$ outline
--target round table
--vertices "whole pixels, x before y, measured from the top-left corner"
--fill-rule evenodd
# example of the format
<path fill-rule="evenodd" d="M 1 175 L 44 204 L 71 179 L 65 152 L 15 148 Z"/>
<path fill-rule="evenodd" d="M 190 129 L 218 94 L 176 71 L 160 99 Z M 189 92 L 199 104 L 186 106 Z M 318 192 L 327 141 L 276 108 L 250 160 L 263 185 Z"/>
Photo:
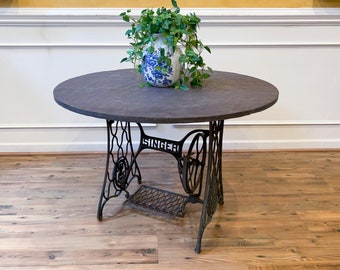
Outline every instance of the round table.
<path fill-rule="evenodd" d="M 105 119 L 107 124 L 107 158 L 102 191 L 99 200 L 97 218 L 102 221 L 104 205 L 112 198 L 119 196 L 123 191 L 127 198 L 126 204 L 153 214 L 157 213 L 166 217 L 183 216 L 186 203 L 203 203 L 196 247 L 196 253 L 201 251 L 201 241 L 204 230 L 211 220 L 219 204 L 223 204 L 222 168 L 222 145 L 224 125 L 224 120 L 243 116 L 262 111 L 272 106 L 277 102 L 279 94 L 275 86 L 265 81 L 252 77 L 234 73 L 215 71 L 201 88 L 194 88 L 187 91 L 177 90 L 170 88 L 140 87 L 139 84 L 143 82 L 139 74 L 131 69 L 118 70 L 93 73 L 73 78 L 60 83 L 54 90 L 54 99 L 58 104 L 67 109 L 80 114 Z M 137 162 L 138 154 L 145 149 L 150 149 L 168 153 L 177 159 L 179 177 L 186 195 L 179 194 L 143 185 L 132 196 L 128 191 L 128 186 L 135 179 L 141 184 L 141 174 Z M 141 123 L 193 123 L 196 122 L 209 122 L 209 130 L 200 129 L 192 130 L 181 141 L 177 141 L 146 135 Z M 140 129 L 139 144 L 137 148 L 133 146 L 130 129 L 130 122 L 136 123 Z M 184 151 L 184 145 L 190 146 Z"/>

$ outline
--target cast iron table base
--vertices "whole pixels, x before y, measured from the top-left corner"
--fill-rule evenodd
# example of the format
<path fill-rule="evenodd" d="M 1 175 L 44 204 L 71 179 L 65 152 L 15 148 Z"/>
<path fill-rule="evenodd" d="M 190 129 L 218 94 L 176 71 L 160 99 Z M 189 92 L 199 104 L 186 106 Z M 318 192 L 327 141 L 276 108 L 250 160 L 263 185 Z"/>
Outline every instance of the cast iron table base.
<path fill-rule="evenodd" d="M 141 124 L 137 123 L 140 130 L 140 142 L 137 151 L 134 151 L 131 137 L 130 122 L 107 120 L 107 154 L 106 167 L 103 185 L 98 206 L 97 218 L 100 222 L 103 217 L 103 211 L 106 204 L 111 198 L 119 196 L 123 191 L 127 199 L 126 204 L 142 210 L 169 218 L 176 216 L 184 216 L 185 212 L 185 205 L 188 203 L 202 203 L 203 205 L 196 246 L 195 250 L 198 254 L 201 249 L 201 241 L 204 230 L 212 218 L 218 204 L 223 205 L 223 191 L 221 162 L 223 130 L 223 125 L 224 121 L 211 121 L 209 124 L 209 130 L 197 129 L 190 132 L 180 141 L 176 141 L 154 137 L 146 135 Z M 137 162 L 137 158 L 141 152 L 146 149 L 150 149 L 165 152 L 173 156 L 177 161 L 178 171 L 182 186 L 187 196 L 163 190 L 142 185 L 135 194 L 131 195 L 128 191 L 128 187 L 135 178 L 140 185 L 142 181 L 141 173 Z M 204 171 L 207 153 L 209 155 L 206 173 L 206 184 L 203 198 L 201 198 Z M 183 146 L 188 139 L 190 139 L 190 145 L 187 151 L 183 152 Z M 207 137 L 210 141 L 207 147 Z"/>

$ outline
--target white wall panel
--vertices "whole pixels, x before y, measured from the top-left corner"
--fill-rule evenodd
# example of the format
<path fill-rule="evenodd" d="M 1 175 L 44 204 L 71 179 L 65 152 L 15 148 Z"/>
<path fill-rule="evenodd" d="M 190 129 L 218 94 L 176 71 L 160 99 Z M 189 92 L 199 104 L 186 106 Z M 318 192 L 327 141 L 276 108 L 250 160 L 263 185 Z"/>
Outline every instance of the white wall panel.
<path fill-rule="evenodd" d="M 270 82 L 277 86 L 280 92 L 279 102 L 271 108 L 263 112 L 242 118 L 228 120 L 224 138 L 224 149 L 340 148 L 340 111 L 338 107 L 340 84 L 340 9 L 197 9 L 196 12 L 202 19 L 199 36 L 212 48 L 212 55 L 207 55 L 207 62 L 214 69 L 241 73 L 261 78 Z M 59 82 L 74 76 L 97 71 L 130 67 L 119 63 L 128 47 L 128 42 L 124 36 L 127 25 L 121 21 L 118 15 L 122 10 L 116 9 L 0 9 L 0 152 L 105 151 L 105 136 L 104 121 L 75 114 L 60 107 L 53 100 L 52 90 Z M 150 125 L 147 129 L 155 135 L 179 138 L 195 125 Z"/>

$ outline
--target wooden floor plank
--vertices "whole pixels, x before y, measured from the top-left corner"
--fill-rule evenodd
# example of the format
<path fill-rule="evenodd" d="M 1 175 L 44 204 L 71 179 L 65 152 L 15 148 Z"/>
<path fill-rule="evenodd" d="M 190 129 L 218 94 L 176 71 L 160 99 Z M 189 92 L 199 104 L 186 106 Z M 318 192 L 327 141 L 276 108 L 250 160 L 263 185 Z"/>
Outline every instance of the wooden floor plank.
<path fill-rule="evenodd" d="M 224 206 L 219 206 L 212 221 L 206 229 L 203 238 L 201 255 L 194 252 L 201 209 L 201 205 L 188 205 L 185 217 L 170 220 L 141 213 L 124 205 L 124 196 L 111 200 L 104 210 L 105 219 L 101 222 L 96 220 L 97 205 L 104 174 L 105 154 L 0 155 L 0 269 L 18 270 L 45 269 L 73 270 L 85 269 L 176 269 L 191 267 L 199 269 L 262 270 L 340 269 L 340 151 L 322 151 L 288 152 L 223 152 Z M 169 156 L 157 153 L 142 153 L 139 161 L 144 181 L 150 185 L 176 192 L 183 193 L 178 177 L 176 162 Z M 134 182 L 131 189 L 135 189 L 139 186 Z"/>

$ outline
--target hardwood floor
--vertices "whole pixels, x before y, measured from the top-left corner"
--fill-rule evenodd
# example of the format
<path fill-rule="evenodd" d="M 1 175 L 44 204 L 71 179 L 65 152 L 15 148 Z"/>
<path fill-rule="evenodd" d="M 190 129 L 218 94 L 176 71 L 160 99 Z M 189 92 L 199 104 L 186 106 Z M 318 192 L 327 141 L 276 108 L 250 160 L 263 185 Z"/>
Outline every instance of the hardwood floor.
<path fill-rule="evenodd" d="M 262 270 L 340 269 L 340 152 L 325 152 L 241 152 L 223 154 L 223 176 L 225 204 L 217 209 L 212 221 L 206 229 L 203 237 L 201 254 L 194 254 L 201 205 L 188 205 L 185 217 L 170 221 L 146 215 L 123 205 L 124 196 L 111 200 L 105 209 L 103 222 L 96 221 L 96 210 L 103 177 L 105 154 L 43 155 L 0 155 L 0 269 L 178 269 L 191 267 L 195 269 Z M 141 155 L 139 162 L 145 183 L 174 191 L 180 192 L 181 188 L 178 179 L 175 160 L 164 154 L 147 153 Z"/>

